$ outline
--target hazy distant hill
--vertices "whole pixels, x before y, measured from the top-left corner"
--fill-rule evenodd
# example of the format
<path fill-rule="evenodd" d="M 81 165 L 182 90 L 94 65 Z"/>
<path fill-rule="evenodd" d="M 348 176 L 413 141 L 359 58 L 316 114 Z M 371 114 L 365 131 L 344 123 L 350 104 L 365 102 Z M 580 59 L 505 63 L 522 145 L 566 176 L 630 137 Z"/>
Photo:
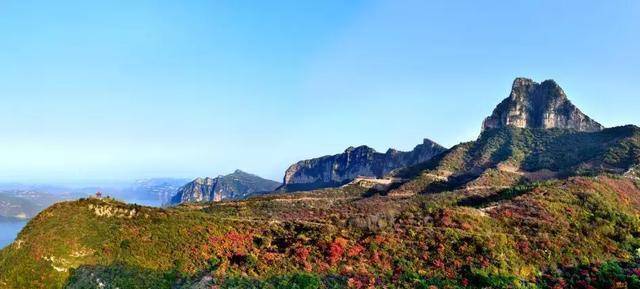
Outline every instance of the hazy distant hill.
<path fill-rule="evenodd" d="M 26 219 L 34 217 L 37 213 L 54 203 L 64 199 L 48 194 L 39 192 L 27 191 L 6 191 L 4 192 L 0 192 L 0 217 L 22 219 Z"/>
<path fill-rule="evenodd" d="M 152 178 L 150 179 L 136 180 L 133 185 L 126 190 L 127 194 L 138 199 L 158 199 L 162 205 L 170 202 L 171 197 L 175 195 L 181 187 L 188 183 L 190 179 L 174 178 Z"/>

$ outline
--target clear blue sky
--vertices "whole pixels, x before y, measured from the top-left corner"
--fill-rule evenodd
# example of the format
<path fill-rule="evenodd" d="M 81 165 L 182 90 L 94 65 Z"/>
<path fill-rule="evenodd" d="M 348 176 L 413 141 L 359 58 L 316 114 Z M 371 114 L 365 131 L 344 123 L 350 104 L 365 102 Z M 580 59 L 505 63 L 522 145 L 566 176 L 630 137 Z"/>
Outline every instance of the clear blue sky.
<path fill-rule="evenodd" d="M 640 1 L 422 1 L 402 0 L 376 1 L 338 0 L 306 1 L 103 1 L 4 1 L 0 2 L 0 181 L 72 181 L 102 179 L 130 179 L 160 176 L 191 177 L 222 174 L 238 168 L 279 180 L 287 166 L 297 160 L 340 152 L 350 145 L 367 144 L 382 152 L 390 146 L 407 151 L 427 137 L 448 146 L 477 137 L 482 119 L 507 95 L 514 76 L 527 76 L 539 81 L 554 78 L 582 110 L 605 125 L 640 124 L 640 99 L 637 86 L 640 81 Z"/>

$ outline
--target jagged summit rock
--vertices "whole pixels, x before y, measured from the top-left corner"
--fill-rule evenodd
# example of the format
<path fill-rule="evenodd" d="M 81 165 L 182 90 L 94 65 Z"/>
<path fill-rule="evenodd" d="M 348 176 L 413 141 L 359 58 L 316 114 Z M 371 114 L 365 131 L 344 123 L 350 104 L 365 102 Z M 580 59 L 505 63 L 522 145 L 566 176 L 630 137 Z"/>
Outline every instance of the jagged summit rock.
<path fill-rule="evenodd" d="M 574 105 L 570 101 L 560 86 L 554 80 L 546 80 L 541 83 L 534 82 L 533 80 L 526 78 L 516 78 L 513 83 L 510 95 L 497 106 L 493 112 L 483 123 L 483 131 L 488 129 L 505 127 L 534 128 L 546 129 L 553 128 L 558 128 L 589 132 L 601 131 L 604 127 L 583 113 Z"/>
<path fill-rule="evenodd" d="M 194 202 L 198 202 L 219 201 L 227 199 L 243 199 L 253 194 L 272 191 L 279 187 L 280 183 L 262 178 L 258 176 L 244 172 L 236 169 L 233 173 L 226 175 L 213 178 L 209 177 L 199 177 L 180 188 L 176 194 L 171 198 L 171 204 L 176 204 Z"/>
<path fill-rule="evenodd" d="M 358 177 L 382 177 L 394 170 L 424 162 L 447 150 L 438 144 L 428 139 L 424 139 L 422 144 L 415 147 L 412 151 L 406 152 L 390 149 L 385 153 L 379 153 L 374 149 L 367 146 L 349 147 L 341 154 L 334 155 L 301 161 L 290 166 L 285 172 L 283 190 L 290 191 L 305 190 L 342 185 Z"/>

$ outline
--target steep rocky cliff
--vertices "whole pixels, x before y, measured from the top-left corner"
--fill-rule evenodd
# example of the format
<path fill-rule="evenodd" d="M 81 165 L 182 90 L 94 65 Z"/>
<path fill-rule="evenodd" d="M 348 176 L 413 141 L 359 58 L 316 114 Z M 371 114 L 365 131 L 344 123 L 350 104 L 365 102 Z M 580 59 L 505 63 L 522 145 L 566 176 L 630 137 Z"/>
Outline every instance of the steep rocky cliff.
<path fill-rule="evenodd" d="M 483 124 L 483 131 L 488 129 L 505 127 L 509 126 L 523 128 L 557 128 L 570 129 L 580 131 L 591 132 L 603 130 L 603 126 L 583 113 L 575 106 L 571 103 L 562 89 L 554 80 L 547 80 L 539 84 L 527 78 L 516 78 L 513 83 L 510 95 L 497 106 L 490 117 L 485 120 Z"/>
<path fill-rule="evenodd" d="M 195 202 L 220 201 L 226 199 L 241 199 L 256 193 L 273 191 L 280 186 L 280 183 L 262 178 L 258 176 L 237 170 L 233 173 L 225 176 L 220 176 L 213 178 L 198 178 L 180 188 L 177 193 L 171 199 L 171 204 L 175 204 Z"/>
<path fill-rule="evenodd" d="M 378 153 L 372 148 L 364 146 L 346 148 L 345 153 L 301 161 L 289 167 L 285 173 L 283 189 L 288 191 L 305 190 L 325 187 L 338 186 L 361 176 L 372 177 L 381 177 L 393 170 L 417 164 L 428 160 L 446 150 L 445 148 L 426 138 L 423 143 L 415 147 L 413 151 L 405 152 L 390 149 L 385 153 Z"/>

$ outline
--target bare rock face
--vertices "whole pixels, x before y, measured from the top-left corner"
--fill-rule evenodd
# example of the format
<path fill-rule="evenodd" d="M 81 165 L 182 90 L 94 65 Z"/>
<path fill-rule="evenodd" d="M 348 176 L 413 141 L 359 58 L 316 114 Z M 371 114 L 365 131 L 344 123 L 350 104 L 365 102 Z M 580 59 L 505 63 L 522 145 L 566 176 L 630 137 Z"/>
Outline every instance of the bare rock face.
<path fill-rule="evenodd" d="M 283 190 L 289 191 L 306 190 L 328 187 L 339 186 L 360 177 L 381 177 L 396 169 L 405 167 L 424 162 L 445 151 L 445 148 L 426 138 L 423 143 L 415 147 L 413 151 L 405 152 L 390 149 L 385 153 L 378 153 L 372 148 L 364 146 L 346 148 L 345 153 L 301 161 L 290 166 L 285 172 Z"/>
<path fill-rule="evenodd" d="M 555 128 L 569 129 L 578 131 L 593 132 L 602 130 L 604 127 L 583 113 L 575 106 L 571 103 L 562 89 L 554 80 L 547 80 L 539 84 L 527 78 L 516 78 L 513 84 L 510 96 L 504 100 L 496 107 L 491 116 L 485 119 L 483 126 L 483 131 L 488 129 L 505 127 L 534 128 L 544 129 Z"/>
<path fill-rule="evenodd" d="M 254 194 L 265 192 L 271 192 L 280 186 L 280 183 L 262 178 L 261 177 L 238 170 L 233 173 L 225 176 L 220 176 L 213 178 L 208 177 L 204 178 L 198 178 L 180 188 L 176 194 L 171 198 L 171 204 L 176 204 L 194 202 L 215 202 L 227 199 L 242 199 Z"/>

